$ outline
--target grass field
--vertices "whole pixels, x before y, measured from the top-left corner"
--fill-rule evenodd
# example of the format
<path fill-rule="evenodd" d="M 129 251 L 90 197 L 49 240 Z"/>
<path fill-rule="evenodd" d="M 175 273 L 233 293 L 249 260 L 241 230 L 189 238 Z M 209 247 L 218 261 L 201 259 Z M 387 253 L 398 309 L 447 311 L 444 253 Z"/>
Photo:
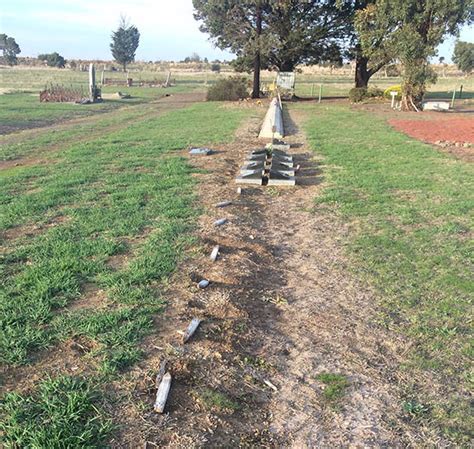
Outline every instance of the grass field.
<path fill-rule="evenodd" d="M 179 264 L 196 249 L 195 229 L 203 208 L 197 197 L 196 170 L 180 152 L 191 145 L 211 145 L 231 141 L 241 123 L 264 112 L 251 102 L 239 106 L 200 102 L 180 109 L 160 110 L 162 94 L 202 91 L 218 77 L 214 74 L 176 74 L 177 85 L 171 89 L 106 87 L 104 93 L 123 91 L 133 95 L 130 100 L 109 100 L 97 105 L 40 104 L 36 92 L 51 81 L 84 86 L 88 73 L 45 69 L 1 69 L 2 87 L 14 92 L 0 95 L 0 125 L 29 130 L 0 136 L 0 158 L 6 168 L 0 170 L 0 327 L 0 362 L 8 374 L 9 387 L 0 404 L 0 434 L 6 447 L 60 448 L 65 447 L 105 447 L 118 429 L 109 412 L 120 407 L 119 398 L 110 396 L 109 384 L 125 382 L 127 373 L 144 358 L 142 345 L 167 307 L 162 293 Z M 348 234 L 322 237 L 341 241 L 350 259 L 351 275 L 375 290 L 381 310 L 374 324 L 394 332 L 407 342 L 410 350 L 402 355 L 403 363 L 395 368 L 393 385 L 403 393 L 399 408 L 407 422 L 438 430 L 456 447 L 467 447 L 472 440 L 473 425 L 469 392 L 472 387 L 472 258 L 472 210 L 474 186 L 473 166 L 393 130 L 382 117 L 338 101 L 288 103 L 289 110 L 302 113 L 306 120 L 300 123 L 319 162 L 324 184 L 320 185 L 317 172 L 311 181 L 319 196 L 314 199 L 315 213 L 336 217 L 348 225 Z M 320 402 L 335 416 L 342 412 L 357 385 L 357 375 L 328 368 L 311 376 L 324 387 Z M 240 413 L 247 418 L 254 404 L 220 384 L 197 387 L 189 383 L 195 401 L 213 413 Z M 352 85 L 349 77 L 297 75 L 298 96 L 317 95 L 319 83 L 323 83 L 323 98 L 345 96 Z M 452 88 L 464 84 L 465 99 L 473 96 L 474 80 L 447 78 L 431 88 L 431 96 L 449 98 Z M 231 348 L 224 358 L 249 361 L 245 375 L 256 372 L 267 354 L 244 355 Z M 202 340 L 206 353 L 215 352 L 213 333 L 223 333 L 223 320 L 212 318 Z M 44 364 L 75 350 L 70 367 L 52 375 Z M 263 190 L 267 213 L 274 200 L 292 201 L 291 191 Z M 293 303 L 286 301 L 276 313 L 257 302 L 267 320 L 277 321 Z M 230 182 L 235 193 L 233 177 L 221 176 L 237 169 L 233 160 L 216 174 L 220 182 Z M 252 223 L 248 246 L 258 242 L 261 223 Z M 378 77 L 372 83 L 382 88 L 398 83 L 399 79 Z M 265 384 L 250 377 L 252 391 L 261 390 Z M 240 329 L 246 329 L 245 313 L 236 315 Z M 308 259 L 307 271 L 318 268 L 321 261 Z M 140 72 L 137 78 L 152 79 L 157 72 Z M 16 391 L 15 378 L 17 369 L 23 386 Z M 231 156 L 216 154 L 219 163 Z M 281 236 L 287 246 L 294 239 Z M 239 220 L 247 213 L 239 208 Z"/>
<path fill-rule="evenodd" d="M 63 84 L 67 86 L 82 87 L 87 91 L 88 73 L 64 69 L 38 68 L 0 68 L 0 74 L 2 81 L 1 87 L 6 90 L 12 89 L 28 92 L 36 92 L 43 89 L 45 85 L 52 83 Z M 325 73 L 318 74 L 296 73 L 296 95 L 303 97 L 318 96 L 320 83 L 323 87 L 322 92 L 323 97 L 346 97 L 353 86 L 353 76 L 348 72 L 342 75 L 337 73 L 333 75 Z M 471 98 L 474 94 L 474 80 L 471 76 L 463 78 L 454 76 L 445 77 L 439 76 L 436 84 L 429 86 L 429 97 L 451 97 L 454 88 L 458 89 L 462 84 L 465 94 L 465 98 Z M 180 91 L 199 88 L 204 89 L 207 84 L 211 84 L 221 77 L 228 77 L 230 73 L 196 72 L 198 73 L 174 71 L 171 78 L 176 82 L 175 90 Z M 163 89 L 157 88 L 129 89 L 121 87 L 108 86 L 103 89 L 105 93 L 115 92 L 119 90 L 139 96 L 155 95 L 157 91 L 162 93 Z M 143 71 L 130 71 L 130 77 L 137 81 L 158 79 L 165 80 L 167 72 Z M 385 90 L 389 86 L 400 84 L 400 77 L 386 77 L 379 73 L 371 77 L 371 84 Z M 275 77 L 275 73 L 264 71 L 262 75 L 262 83 L 271 83 Z M 106 76 L 115 79 L 123 79 L 124 75 L 120 72 L 107 72 Z M 250 80 L 250 75 L 244 73 L 240 76 L 245 76 Z"/>
<path fill-rule="evenodd" d="M 474 171 L 472 165 L 433 150 L 430 146 L 413 140 L 389 128 L 384 120 L 373 115 L 339 106 L 326 107 L 324 111 L 311 107 L 311 119 L 305 124 L 313 149 L 324 157 L 325 172 L 329 179 L 323 195 L 317 200 L 319 205 L 336 206 L 353 228 L 353 237 L 347 242 L 358 275 L 374 285 L 381 296 L 385 313 L 380 318 L 381 323 L 412 340 L 414 345 L 403 366 L 413 383 L 405 385 L 407 403 L 418 404 L 419 419 L 435 421 L 445 433 L 467 444 L 473 425 L 468 392 L 472 386 L 472 320 L 470 314 L 474 289 L 472 278 L 472 208 L 474 197 Z M 425 383 L 432 375 L 442 390 Z"/>
<path fill-rule="evenodd" d="M 0 302 L 2 335 L 0 339 L 1 363 L 13 365 L 28 363 L 38 351 L 69 339 L 84 338 L 92 349 L 87 355 L 91 375 L 87 379 L 71 378 L 45 381 L 40 387 L 38 401 L 9 394 L 4 405 L 7 416 L 2 428 L 6 439 L 28 447 L 43 447 L 48 438 L 52 447 L 60 447 L 59 441 L 63 438 L 75 447 L 74 442 L 81 441 L 82 447 L 99 446 L 109 425 L 99 419 L 93 392 L 100 375 L 112 375 L 140 359 L 139 341 L 152 326 L 152 317 L 162 309 L 159 287 L 173 270 L 190 240 L 189 233 L 198 210 L 194 204 L 193 185 L 190 168 L 184 159 L 172 153 L 189 145 L 211 144 L 229 138 L 246 113 L 239 110 L 226 109 L 225 116 L 217 104 L 202 103 L 189 108 L 172 112 L 162 117 L 133 121 L 118 132 L 78 144 L 73 144 L 45 166 L 29 166 L 2 172 L 2 215 L 0 229 L 17 231 L 16 237 L 2 241 L 1 270 L 3 285 Z M 96 307 L 70 307 L 84 292 L 85 286 L 104 295 L 103 303 Z M 130 253 L 134 254 L 129 262 L 115 269 L 108 264 L 109 258 Z M 33 424 L 45 414 L 54 426 L 46 431 Z"/>

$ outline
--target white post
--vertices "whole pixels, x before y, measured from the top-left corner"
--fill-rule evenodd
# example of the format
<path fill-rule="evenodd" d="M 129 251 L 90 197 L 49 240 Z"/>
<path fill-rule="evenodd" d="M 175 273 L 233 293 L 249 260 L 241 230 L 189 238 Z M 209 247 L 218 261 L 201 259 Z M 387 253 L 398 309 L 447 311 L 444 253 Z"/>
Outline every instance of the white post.
<path fill-rule="evenodd" d="M 321 103 L 322 97 L 322 86 L 324 85 L 320 84 L 319 95 L 318 103 Z"/>
<path fill-rule="evenodd" d="M 393 109 L 395 106 L 395 99 L 398 94 L 399 93 L 395 91 L 391 91 L 390 93 L 392 98 L 391 103 L 391 108 Z"/>

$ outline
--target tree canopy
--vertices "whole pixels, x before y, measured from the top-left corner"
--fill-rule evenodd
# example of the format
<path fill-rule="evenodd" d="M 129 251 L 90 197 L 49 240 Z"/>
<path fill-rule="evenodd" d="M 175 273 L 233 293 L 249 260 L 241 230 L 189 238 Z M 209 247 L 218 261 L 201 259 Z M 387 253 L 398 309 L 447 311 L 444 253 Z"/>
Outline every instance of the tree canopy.
<path fill-rule="evenodd" d="M 473 0 L 395 0 L 377 0 L 356 13 L 355 24 L 360 40 L 363 53 L 369 57 L 380 58 L 384 57 L 398 59 L 403 65 L 402 103 L 404 108 L 417 110 L 420 106 L 427 84 L 436 81 L 436 75 L 429 63 L 429 58 L 436 55 L 436 50 L 447 34 L 456 35 L 459 31 L 460 25 L 469 21 L 472 16 Z"/>
<path fill-rule="evenodd" d="M 12 66 L 17 64 L 17 56 L 21 51 L 19 46 L 13 37 L 10 37 L 5 34 L 0 34 L 0 50 L 2 50 L 4 60 L 6 64 Z"/>
<path fill-rule="evenodd" d="M 140 34 L 138 30 L 135 26 L 129 24 L 127 19 L 125 17 L 121 17 L 118 29 L 112 33 L 112 41 L 110 45 L 112 55 L 117 63 L 121 64 L 125 72 L 127 64 L 135 60 L 135 54 L 139 44 Z"/>
<path fill-rule="evenodd" d="M 38 57 L 39 60 L 44 61 L 46 62 L 48 66 L 53 67 L 62 68 L 66 65 L 66 61 L 63 56 L 56 52 L 52 52 L 54 53 L 46 54 L 40 54 Z"/>
<path fill-rule="evenodd" d="M 457 41 L 455 45 L 453 57 L 453 61 L 463 73 L 470 74 L 474 69 L 474 43 L 459 41 Z"/>
<path fill-rule="evenodd" d="M 342 49 L 343 39 L 347 31 L 347 10 L 343 8 L 336 8 L 336 0 L 283 0 L 272 2 L 261 0 L 229 0 L 224 2 L 219 0 L 193 0 L 196 19 L 202 21 L 201 31 L 209 33 L 215 44 L 222 49 L 227 49 L 235 53 L 237 57 L 233 64 L 238 71 L 254 71 L 254 96 L 256 96 L 255 85 L 260 68 L 277 69 L 281 71 L 292 71 L 299 64 L 305 63 L 334 62 L 340 63 L 342 59 Z"/>

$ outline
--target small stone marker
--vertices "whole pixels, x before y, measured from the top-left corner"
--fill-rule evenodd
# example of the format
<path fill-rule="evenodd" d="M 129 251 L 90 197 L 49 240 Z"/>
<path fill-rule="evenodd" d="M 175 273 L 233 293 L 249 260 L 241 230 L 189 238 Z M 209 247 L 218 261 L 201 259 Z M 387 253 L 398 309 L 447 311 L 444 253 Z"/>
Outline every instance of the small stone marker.
<path fill-rule="evenodd" d="M 219 245 L 216 245 L 213 249 L 210 256 L 211 261 L 215 262 L 217 258 L 219 251 L 220 248 Z"/>
<path fill-rule="evenodd" d="M 232 201 L 224 201 L 217 203 L 215 207 L 220 208 L 222 208 L 228 206 L 232 204 Z"/>
<path fill-rule="evenodd" d="M 294 175 L 289 175 L 284 172 L 276 170 L 271 170 L 269 174 L 268 185 L 295 185 L 296 183 Z"/>
<path fill-rule="evenodd" d="M 277 159 L 275 159 L 272 163 L 271 167 L 272 169 L 281 170 L 292 170 L 294 165 L 293 162 L 282 161 Z"/>
<path fill-rule="evenodd" d="M 207 148 L 192 148 L 189 152 L 189 154 L 194 155 L 209 155 L 213 154 L 213 151 L 211 149 Z"/>
<path fill-rule="evenodd" d="M 272 160 L 282 162 L 293 162 L 293 160 L 292 156 L 281 154 L 273 154 L 272 159 Z"/>
<path fill-rule="evenodd" d="M 169 372 L 164 375 L 162 380 L 157 391 L 154 407 L 155 412 L 159 413 L 163 413 L 165 408 L 166 404 L 171 385 L 172 378 Z"/>
<path fill-rule="evenodd" d="M 242 189 L 243 188 L 239 187 L 237 189 L 237 194 L 241 195 L 242 193 Z"/>
<path fill-rule="evenodd" d="M 265 161 L 259 161 L 257 162 L 252 162 L 248 164 L 243 165 L 240 170 L 241 175 L 242 174 L 246 174 L 258 172 L 263 172 L 265 169 Z"/>
<path fill-rule="evenodd" d="M 261 170 L 257 170 L 255 171 L 247 172 L 247 173 L 239 175 L 236 179 L 236 183 L 261 185 L 262 183 L 262 172 Z"/>
<path fill-rule="evenodd" d="M 427 101 L 423 103 L 423 110 L 444 111 L 448 111 L 450 107 L 450 103 L 445 101 Z"/>
<path fill-rule="evenodd" d="M 198 288 L 203 289 L 209 286 L 209 281 L 204 279 L 202 280 L 198 283 Z"/>
<path fill-rule="evenodd" d="M 214 222 L 215 227 L 216 226 L 221 226 L 227 223 L 229 221 L 225 218 L 222 218 L 217 220 Z"/>
<path fill-rule="evenodd" d="M 247 155 L 246 160 L 250 162 L 255 161 L 265 161 L 266 157 L 266 153 L 262 153 L 264 154 L 251 154 Z"/>
<path fill-rule="evenodd" d="M 266 148 L 271 150 L 274 151 L 279 150 L 284 151 L 288 151 L 290 148 L 290 144 L 288 144 L 281 142 L 283 143 L 268 143 L 266 146 Z"/>
<path fill-rule="evenodd" d="M 267 150 L 265 149 L 262 149 L 258 150 L 254 150 L 249 153 L 251 155 L 260 155 L 264 154 L 265 155 L 267 154 Z"/>
<path fill-rule="evenodd" d="M 201 322 L 201 320 L 197 318 L 193 318 L 191 322 L 185 332 L 183 336 L 183 344 L 187 342 L 193 335 Z"/>

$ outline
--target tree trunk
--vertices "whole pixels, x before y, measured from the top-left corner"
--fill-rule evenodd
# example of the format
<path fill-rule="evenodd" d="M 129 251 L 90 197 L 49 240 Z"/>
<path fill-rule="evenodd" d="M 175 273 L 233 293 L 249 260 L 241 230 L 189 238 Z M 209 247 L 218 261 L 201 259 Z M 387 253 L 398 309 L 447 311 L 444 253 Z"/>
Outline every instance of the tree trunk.
<path fill-rule="evenodd" d="M 257 6 L 256 17 L 256 36 L 257 42 L 255 55 L 254 60 L 254 68 L 252 98 L 260 98 L 260 73 L 261 61 L 260 46 L 260 42 L 259 42 L 262 30 L 262 17 L 261 10 L 260 6 Z"/>
<path fill-rule="evenodd" d="M 361 56 L 357 56 L 356 60 L 355 77 L 355 87 L 360 88 L 364 87 L 367 88 L 370 78 L 372 74 L 368 69 L 368 58 Z"/>

